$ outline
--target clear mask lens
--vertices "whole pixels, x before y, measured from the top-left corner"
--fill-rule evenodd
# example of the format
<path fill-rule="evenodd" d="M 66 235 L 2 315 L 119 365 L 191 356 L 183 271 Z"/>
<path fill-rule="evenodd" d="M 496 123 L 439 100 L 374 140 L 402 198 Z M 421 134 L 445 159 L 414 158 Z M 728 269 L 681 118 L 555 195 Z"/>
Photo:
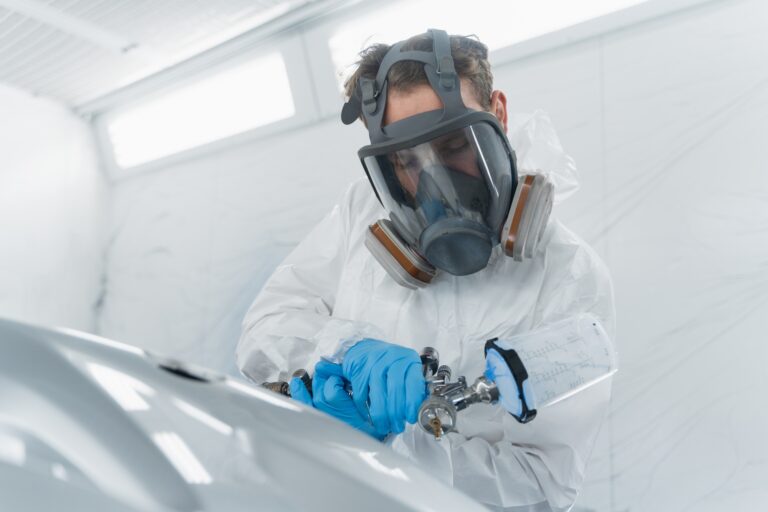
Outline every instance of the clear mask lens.
<path fill-rule="evenodd" d="M 506 143 L 494 127 L 487 123 L 478 123 L 437 136 L 428 141 L 379 155 L 366 157 L 364 163 L 384 206 L 410 243 L 415 243 L 423 230 L 441 219 L 448 218 L 464 219 L 481 224 L 494 233 L 498 233 L 509 205 L 514 176 L 512 164 Z"/>

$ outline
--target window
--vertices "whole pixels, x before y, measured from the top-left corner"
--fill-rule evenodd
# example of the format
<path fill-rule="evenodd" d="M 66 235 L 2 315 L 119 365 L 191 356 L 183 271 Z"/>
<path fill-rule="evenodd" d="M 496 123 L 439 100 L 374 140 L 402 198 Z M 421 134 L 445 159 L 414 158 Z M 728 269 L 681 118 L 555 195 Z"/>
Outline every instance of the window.
<path fill-rule="evenodd" d="M 422 33 L 429 28 L 441 28 L 453 34 L 475 35 L 493 50 L 514 44 L 644 2 L 644 0 L 479 0 L 473 3 L 459 2 L 451 3 L 438 0 L 418 0 L 406 2 L 401 0 L 357 18 L 342 27 L 331 37 L 329 44 L 333 61 L 341 83 L 356 60 L 358 52 L 370 44 L 379 42 L 390 44 L 415 34 Z"/>
<path fill-rule="evenodd" d="M 109 117 L 106 127 L 117 165 L 123 169 L 136 166 L 198 146 L 228 137 L 293 116 L 295 107 L 285 64 L 281 53 L 273 53 L 223 71 L 122 110 Z"/>

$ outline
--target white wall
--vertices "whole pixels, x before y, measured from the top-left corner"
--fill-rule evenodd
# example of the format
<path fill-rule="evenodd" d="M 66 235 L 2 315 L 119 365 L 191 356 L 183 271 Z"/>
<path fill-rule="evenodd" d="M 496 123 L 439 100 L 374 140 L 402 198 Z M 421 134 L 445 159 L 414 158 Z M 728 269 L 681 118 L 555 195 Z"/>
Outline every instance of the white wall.
<path fill-rule="evenodd" d="M 768 344 L 763 342 L 768 312 L 768 187 L 764 151 L 768 103 L 768 5 L 763 0 L 746 0 L 711 4 L 497 68 L 497 85 L 507 91 L 512 111 L 547 110 L 580 168 L 583 190 L 559 208 L 558 215 L 595 245 L 613 272 L 617 297 L 621 370 L 616 379 L 612 412 L 602 434 L 579 507 L 601 511 L 736 510 L 761 508 L 768 499 L 768 445 L 763 438 L 768 426 L 764 395 L 768 388 Z M 242 314 L 272 268 L 309 229 L 360 170 L 354 152 L 366 140 L 361 128 L 345 127 L 333 119 L 299 131 L 122 182 L 115 189 L 116 206 L 109 249 L 106 296 L 100 325 L 103 334 L 222 369 L 232 368 L 232 354 Z"/>
<path fill-rule="evenodd" d="M 47 325 L 60 325 L 91 331 L 95 330 L 95 311 L 100 295 L 100 280 L 102 272 L 102 237 L 106 212 L 104 202 L 106 187 L 96 160 L 91 133 L 86 123 L 55 102 L 34 97 L 25 92 L 0 85 L 0 225 L 0 317 Z"/>
<path fill-rule="evenodd" d="M 716 3 L 521 62 L 502 70 L 498 78 L 507 88 L 512 104 L 522 109 L 541 107 L 548 111 L 582 172 L 583 189 L 558 212 L 600 251 L 612 271 L 617 299 L 621 369 L 615 381 L 612 412 L 594 456 L 581 507 L 603 511 L 753 510 L 763 508 L 768 498 L 768 414 L 763 406 L 768 388 L 768 347 L 764 341 L 768 303 L 768 185 L 764 152 L 768 122 L 768 4 L 759 0 Z"/>
<path fill-rule="evenodd" d="M 355 150 L 365 141 L 365 132 L 334 120 L 180 164 L 158 172 L 120 182 L 115 189 L 104 307 L 100 320 L 100 332 L 104 335 L 235 375 L 234 350 L 239 334 L 242 317 L 271 271 L 340 197 L 347 183 L 361 174 Z"/>

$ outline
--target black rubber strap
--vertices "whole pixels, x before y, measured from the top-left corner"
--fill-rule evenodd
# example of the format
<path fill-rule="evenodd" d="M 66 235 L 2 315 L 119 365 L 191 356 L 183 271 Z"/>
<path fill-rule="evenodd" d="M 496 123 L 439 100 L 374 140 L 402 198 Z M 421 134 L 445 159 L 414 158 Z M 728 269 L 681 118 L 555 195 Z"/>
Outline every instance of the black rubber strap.
<path fill-rule="evenodd" d="M 511 371 L 518 389 L 518 395 L 522 404 L 522 412 L 520 417 L 513 415 L 520 423 L 525 423 L 529 422 L 535 418 L 537 413 L 536 409 L 529 408 L 523 389 L 523 383 L 529 376 L 525 367 L 517 352 L 513 349 L 502 349 L 496 344 L 497 338 L 493 338 L 486 342 L 484 350 L 486 357 L 489 350 L 492 349 L 496 351 L 500 354 Z"/>

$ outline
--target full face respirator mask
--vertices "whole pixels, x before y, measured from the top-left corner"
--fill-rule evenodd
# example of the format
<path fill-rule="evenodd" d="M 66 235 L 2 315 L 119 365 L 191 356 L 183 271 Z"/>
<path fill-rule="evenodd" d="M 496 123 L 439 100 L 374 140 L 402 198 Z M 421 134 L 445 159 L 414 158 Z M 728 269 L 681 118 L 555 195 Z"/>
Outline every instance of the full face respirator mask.
<path fill-rule="evenodd" d="M 455 70 L 447 32 L 432 29 L 433 51 L 402 50 L 405 41 L 394 44 L 383 58 L 375 79 L 360 77 L 353 94 L 342 110 L 342 121 L 349 125 L 362 115 L 366 123 L 371 144 L 360 149 L 358 155 L 377 197 L 389 216 L 370 226 L 366 235 L 366 247 L 399 284 L 411 288 L 423 287 L 430 283 L 439 270 L 458 276 L 472 274 L 486 268 L 494 246 L 501 243 L 505 254 L 519 261 L 532 257 L 545 228 L 553 203 L 553 184 L 543 175 L 518 176 L 515 154 L 498 119 L 491 113 L 467 108 L 461 99 L 460 78 Z M 418 114 L 383 126 L 387 98 L 388 72 L 395 63 L 407 60 L 422 63 L 429 84 L 442 101 L 443 108 Z"/>

